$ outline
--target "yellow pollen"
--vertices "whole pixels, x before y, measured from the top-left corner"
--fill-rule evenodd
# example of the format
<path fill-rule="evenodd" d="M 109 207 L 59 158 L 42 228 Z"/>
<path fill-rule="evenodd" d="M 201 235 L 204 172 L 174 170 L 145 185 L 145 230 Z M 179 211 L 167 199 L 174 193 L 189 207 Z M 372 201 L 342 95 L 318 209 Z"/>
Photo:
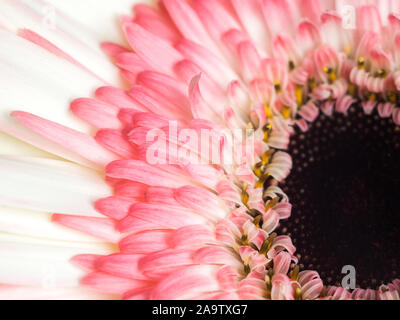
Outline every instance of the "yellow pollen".
<path fill-rule="evenodd" d="M 268 131 L 264 131 L 264 142 L 267 143 L 268 141 L 270 136 Z"/>
<path fill-rule="evenodd" d="M 249 245 L 248 235 L 247 234 L 243 234 L 241 239 L 241 243 L 244 247 L 245 246 Z"/>
<path fill-rule="evenodd" d="M 272 125 L 273 127 L 272 123 L 268 123 L 270 124 L 265 125 L 263 129 L 264 131 L 264 142 L 266 142 L 267 143 L 270 137 L 270 135 L 272 131 Z"/>
<path fill-rule="evenodd" d="M 378 94 L 371 92 L 367 94 L 369 100 L 372 101 L 377 101 L 377 95 Z"/>
<path fill-rule="evenodd" d="M 385 78 L 387 74 L 385 70 L 384 69 L 380 69 L 376 72 L 375 76 L 381 78 Z"/>
<path fill-rule="evenodd" d="M 386 286 L 383 286 L 379 289 L 384 293 L 389 291 L 389 288 Z"/>
<path fill-rule="evenodd" d="M 335 72 L 333 72 L 329 74 L 329 81 L 330 83 L 334 83 L 337 79 L 337 76 Z"/>
<path fill-rule="evenodd" d="M 243 189 L 241 199 L 242 197 L 242 201 L 245 206 L 247 206 L 249 199 L 249 194 L 247 193 L 245 189 Z"/>
<path fill-rule="evenodd" d="M 390 102 L 394 104 L 397 104 L 397 96 L 395 92 L 388 92 L 387 97 Z"/>
<path fill-rule="evenodd" d="M 279 80 L 275 80 L 274 83 L 274 87 L 277 93 L 280 93 L 282 89 L 281 85 Z"/>
<path fill-rule="evenodd" d="M 284 107 L 282 110 L 282 114 L 284 118 L 285 119 L 289 119 L 291 116 L 291 108 L 287 107 Z"/>
<path fill-rule="evenodd" d="M 349 45 L 345 45 L 344 49 L 345 49 L 346 54 L 349 56 L 351 52 L 351 46 Z"/>
<path fill-rule="evenodd" d="M 357 91 L 357 86 L 354 84 L 350 83 L 349 85 L 348 92 L 352 97 L 356 97 Z"/>
<path fill-rule="evenodd" d="M 298 281 L 299 279 L 299 272 L 300 270 L 298 265 L 292 270 L 291 275 L 291 279 L 294 281 Z"/>
<path fill-rule="evenodd" d="M 328 67 L 324 67 L 323 69 L 325 73 L 329 73 L 333 70 L 332 69 Z"/>
<path fill-rule="evenodd" d="M 254 171 L 254 174 L 259 178 L 261 178 L 263 174 L 263 168 L 264 170 L 262 162 L 260 162 L 256 164 L 253 171 Z"/>
<path fill-rule="evenodd" d="M 259 253 L 265 256 L 267 255 L 268 251 L 269 242 L 267 239 L 263 244 L 259 251 Z"/>
<path fill-rule="evenodd" d="M 310 77 L 308 80 L 308 84 L 310 91 L 313 91 L 317 86 L 317 85 L 316 81 L 314 77 Z"/>
<path fill-rule="evenodd" d="M 267 151 L 262 155 L 262 164 L 264 165 L 268 165 L 270 162 L 270 160 L 272 156 L 275 152 L 275 150 L 273 149 L 271 149 Z"/>
<path fill-rule="evenodd" d="M 243 262 L 244 266 L 244 272 L 247 274 L 249 274 L 251 271 L 249 264 L 249 259 L 250 258 L 246 257 Z"/>
<path fill-rule="evenodd" d="M 261 227 L 262 215 L 258 215 L 254 220 L 253 222 L 255 226 L 259 229 Z"/>
<path fill-rule="evenodd" d="M 295 89 L 295 95 L 297 103 L 299 106 L 303 105 L 303 86 L 297 85 Z"/>
<path fill-rule="evenodd" d="M 360 57 L 358 60 L 358 68 L 364 70 L 365 68 L 365 61 L 364 57 Z"/>
<path fill-rule="evenodd" d="M 265 278 L 265 282 L 267 287 L 270 287 L 272 283 L 271 284 L 271 279 L 269 275 L 266 275 Z"/>
<path fill-rule="evenodd" d="M 278 236 L 277 233 L 273 233 L 269 236 L 268 240 L 269 244 L 268 243 L 267 253 L 271 248 L 273 243 L 276 237 Z"/>
<path fill-rule="evenodd" d="M 275 198 L 269 201 L 266 206 L 265 209 L 267 211 L 271 209 L 276 206 L 280 199 L 279 197 L 275 197 Z"/>
<path fill-rule="evenodd" d="M 271 248 L 274 241 L 277 236 L 277 234 L 276 233 L 272 233 L 264 242 L 259 251 L 259 253 L 266 256 L 269 251 Z"/>
<path fill-rule="evenodd" d="M 266 181 L 270 175 L 268 173 L 264 175 L 259 179 L 261 180 L 258 180 L 255 186 L 256 190 L 257 189 L 263 188 Z"/>
<path fill-rule="evenodd" d="M 301 290 L 300 288 L 296 288 L 295 295 L 295 300 L 301 300 L 302 297 Z"/>
<path fill-rule="evenodd" d="M 272 119 L 274 116 L 272 112 L 267 104 L 264 105 L 264 106 L 266 114 L 267 119 Z"/>
<path fill-rule="evenodd" d="M 324 67 L 324 73 L 325 71 L 328 75 L 328 80 L 330 84 L 331 84 L 337 80 L 337 75 L 336 73 L 332 68 L 328 67 Z"/>

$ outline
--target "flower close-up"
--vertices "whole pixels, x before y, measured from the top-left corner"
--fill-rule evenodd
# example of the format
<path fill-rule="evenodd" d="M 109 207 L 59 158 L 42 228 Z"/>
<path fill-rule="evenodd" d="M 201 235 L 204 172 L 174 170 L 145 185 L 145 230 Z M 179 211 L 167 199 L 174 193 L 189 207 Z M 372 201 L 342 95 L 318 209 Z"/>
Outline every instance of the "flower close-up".
<path fill-rule="evenodd" d="M 167 300 L 400 300 L 400 197 L 396 194 L 400 189 L 400 0 L 82 0 L 0 0 L 0 299 Z"/>

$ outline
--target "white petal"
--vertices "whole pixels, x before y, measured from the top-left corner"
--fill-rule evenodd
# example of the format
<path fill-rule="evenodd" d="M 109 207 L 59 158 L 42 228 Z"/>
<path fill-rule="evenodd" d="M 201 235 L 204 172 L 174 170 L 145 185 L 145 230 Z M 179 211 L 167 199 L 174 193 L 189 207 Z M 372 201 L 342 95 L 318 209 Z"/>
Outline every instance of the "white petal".
<path fill-rule="evenodd" d="M 27 142 L 28 131 L 9 117 L 10 112 L 17 109 L 22 111 L 26 111 L 61 124 L 67 127 L 86 133 L 91 133 L 93 129 L 72 114 L 69 109 L 69 103 L 76 98 L 90 95 L 95 89 L 104 84 L 77 67 L 49 53 L 43 49 L 31 43 L 8 32 L 0 31 L 0 129 Z M 74 157 L 67 152 L 62 153 L 62 147 L 49 146 L 49 151 L 73 161 L 79 161 L 78 157 Z"/>
<path fill-rule="evenodd" d="M 88 253 L 88 248 L 79 248 L 56 246 L 51 246 L 39 244 L 32 244 L 24 241 L 30 241 L 28 240 L 17 241 L 4 239 L 0 235 L 0 283 L 13 285 L 34 286 L 38 286 L 51 289 L 63 287 L 74 287 L 79 285 L 79 280 L 86 272 L 71 264 L 70 260 L 74 255 Z M 94 249 L 91 249 L 90 253 L 96 253 Z M 99 253 L 105 251 L 98 249 Z"/>
<path fill-rule="evenodd" d="M 17 32 L 23 28 L 28 28 L 39 34 L 67 53 L 84 66 L 100 78 L 112 84 L 116 85 L 120 84 L 120 77 L 117 69 L 106 55 L 100 50 L 100 42 L 96 33 L 88 28 L 83 26 L 75 20 L 66 17 L 52 5 L 43 1 L 33 0 L 0 0 L 0 4 L 2 8 L 0 15 L 0 23 L 13 32 Z M 77 6 L 73 17 L 85 16 L 85 11 L 80 11 Z"/>
<path fill-rule="evenodd" d="M 33 211 L 15 208 L 0 206 L 0 232 L 5 232 L 23 236 L 36 237 L 34 238 L 65 241 L 80 242 L 102 242 L 100 239 L 94 238 L 52 222 L 51 218 L 52 214 L 50 213 Z"/>
<path fill-rule="evenodd" d="M 65 252 L 68 252 L 69 260 L 73 255 L 80 254 L 87 254 L 108 255 L 116 252 L 117 246 L 114 244 L 103 242 L 97 242 L 97 243 L 62 241 L 57 240 L 41 239 L 27 236 L 23 236 L 1 232 L 0 233 L 0 244 L 9 243 L 16 243 L 21 245 L 21 248 L 29 248 L 22 245 L 34 245 L 40 248 L 47 248 L 47 249 L 42 252 L 48 252 L 49 248 L 55 248 L 55 253 L 59 248 L 64 248 L 68 251 L 60 251 L 61 256 L 65 258 Z M 58 254 L 53 253 L 55 258 Z"/>
<path fill-rule="evenodd" d="M 69 104 L 73 99 L 90 95 L 96 89 L 105 84 L 79 68 L 20 37 L 5 31 L 0 31 L 0 97 L 1 121 L 12 111 L 18 109 L 29 112 L 83 132 L 90 132 L 90 127 L 73 115 L 69 110 Z"/>
<path fill-rule="evenodd" d="M 103 177 L 99 174 L 91 170 L 66 162 L 48 159 L 8 157 L 4 156 L 0 158 L 0 175 L 2 179 L 0 186 L 0 204 L 11 207 L 55 213 L 73 214 L 103 217 L 94 208 L 93 203 L 97 200 L 110 195 L 111 191 L 104 181 Z"/>
<path fill-rule="evenodd" d="M 89 289 L 83 288 L 82 287 L 76 288 L 57 288 L 57 289 L 37 287 L 26 287 L 16 286 L 0 285 L 0 300 L 70 300 L 109 300 L 118 299 L 118 296 L 115 296 L 106 294 L 98 293 Z"/>
<path fill-rule="evenodd" d="M 35 286 L 40 286 L 44 289 L 58 287 L 75 287 L 79 285 L 79 279 L 84 275 L 83 271 L 78 269 L 68 262 L 57 262 L 42 260 L 36 260 L 30 257 L 17 259 L 10 257 L 5 257 L 1 251 L 2 255 L 0 257 L 0 281 L 5 284 Z"/>
<path fill-rule="evenodd" d="M 0 132 L 0 154 L 4 155 L 21 156 L 26 156 L 46 158 L 56 159 L 57 157 L 49 153 L 43 151 L 29 144 L 17 139 L 2 132 Z"/>
<path fill-rule="evenodd" d="M 123 15 L 131 15 L 133 6 L 139 3 L 150 4 L 154 4 L 155 0 L 113 0 L 111 4 L 109 1 L 87 0 L 84 1 L 80 0 L 47 0 L 47 2 L 78 22 L 83 25 L 89 28 L 94 32 L 95 40 L 99 42 L 104 41 L 111 41 L 121 43 L 125 40 L 121 32 L 121 29 L 118 22 L 119 17 Z"/>

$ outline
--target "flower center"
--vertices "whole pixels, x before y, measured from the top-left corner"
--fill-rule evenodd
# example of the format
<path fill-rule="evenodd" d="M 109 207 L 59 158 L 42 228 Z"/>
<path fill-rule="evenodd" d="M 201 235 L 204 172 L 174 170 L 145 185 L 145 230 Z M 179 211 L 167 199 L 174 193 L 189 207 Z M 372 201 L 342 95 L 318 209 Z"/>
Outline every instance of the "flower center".
<path fill-rule="evenodd" d="M 300 268 L 318 271 L 326 284 L 339 286 L 346 275 L 341 273 L 343 267 L 349 265 L 354 266 L 356 270 L 356 282 L 358 287 L 375 289 L 381 284 L 387 283 L 400 276 L 400 243 L 398 239 L 400 228 L 400 199 L 399 194 L 400 184 L 400 128 L 395 126 L 391 118 L 385 119 L 380 118 L 376 110 L 372 115 L 365 115 L 360 105 L 353 105 L 347 115 L 337 114 L 331 117 L 320 115 L 307 133 L 297 132 L 291 139 L 290 152 L 293 158 L 293 171 L 283 184 L 283 189 L 289 196 L 293 205 L 293 214 L 291 219 L 281 224 L 280 231 L 291 236 L 300 256 Z"/>

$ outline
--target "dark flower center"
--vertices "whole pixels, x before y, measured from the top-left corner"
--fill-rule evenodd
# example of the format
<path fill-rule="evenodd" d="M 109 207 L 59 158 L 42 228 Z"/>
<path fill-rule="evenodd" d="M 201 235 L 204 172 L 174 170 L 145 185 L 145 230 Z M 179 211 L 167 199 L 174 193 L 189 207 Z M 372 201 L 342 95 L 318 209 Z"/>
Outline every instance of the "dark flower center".
<path fill-rule="evenodd" d="M 376 111 L 371 115 L 365 115 L 359 105 L 354 105 L 347 115 L 336 114 L 330 118 L 321 114 L 307 133 L 296 132 L 291 141 L 290 150 L 294 162 L 293 171 L 282 186 L 290 198 L 293 205 L 293 215 L 291 219 L 281 224 L 280 229 L 282 233 L 291 235 L 298 250 L 301 268 L 309 270 L 317 270 L 327 285 L 340 285 L 345 275 L 341 273 L 343 266 L 350 265 L 355 267 L 357 287 L 376 289 L 381 284 L 388 283 L 400 276 L 400 244 L 398 240 L 400 228 L 400 128 L 394 125 L 392 119 L 381 119 Z"/>

